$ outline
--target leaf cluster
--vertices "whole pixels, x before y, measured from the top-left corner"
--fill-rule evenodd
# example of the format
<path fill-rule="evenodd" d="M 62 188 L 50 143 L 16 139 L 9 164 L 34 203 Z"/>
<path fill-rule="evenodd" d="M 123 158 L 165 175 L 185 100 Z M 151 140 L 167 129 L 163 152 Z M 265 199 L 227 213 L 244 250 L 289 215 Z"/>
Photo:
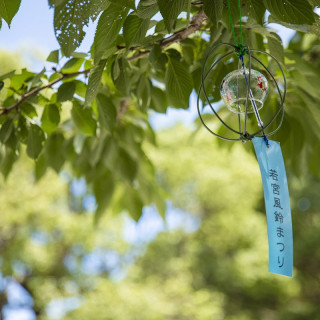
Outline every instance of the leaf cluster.
<path fill-rule="evenodd" d="M 25 69 L 1 75 L 0 139 L 1 143 L 0 170 L 6 178 L 23 150 L 35 163 L 34 174 L 37 181 L 51 168 L 58 173 L 65 169 L 77 177 L 85 177 L 88 187 L 94 194 L 98 204 L 96 215 L 97 219 L 109 207 L 116 213 L 126 210 L 136 219 L 140 217 L 143 205 L 156 204 L 160 212 L 164 212 L 163 191 L 156 176 L 154 166 L 144 151 L 146 143 L 156 144 L 155 134 L 149 123 L 149 112 L 166 113 L 168 107 L 185 109 L 189 107 L 190 94 L 199 90 L 203 60 L 209 46 L 219 42 L 232 42 L 228 10 L 225 1 L 151 0 L 141 0 L 137 4 L 132 0 L 49 0 L 49 4 L 54 12 L 54 29 L 61 48 L 50 53 L 47 60 L 52 63 L 52 70 L 43 69 L 38 75 Z M 319 72 L 316 56 L 318 40 L 309 35 L 318 33 L 319 18 L 313 11 L 318 1 L 268 0 L 245 0 L 241 6 L 245 43 L 252 47 L 268 51 L 288 67 L 286 72 L 289 77 L 289 90 L 284 128 L 278 137 L 283 144 L 286 154 L 290 155 L 296 173 L 300 173 L 300 157 L 318 175 L 319 170 L 315 164 L 317 159 L 312 150 L 319 137 L 317 80 Z M 265 26 L 264 19 L 267 9 L 270 13 L 269 22 L 275 21 L 293 29 L 309 33 L 305 36 L 300 32 L 285 51 L 278 35 Z M 90 53 L 80 53 L 76 51 L 85 36 L 85 28 L 91 20 L 99 19 Z M 220 98 L 218 87 L 223 77 L 234 65 L 229 64 L 217 70 L 209 85 L 212 101 L 218 102 Z M 9 24 L 19 7 L 20 0 L 0 0 L 0 17 Z M 231 0 L 230 5 L 236 34 L 239 38 L 239 18 L 236 0 Z M 305 49 L 301 51 L 299 45 L 304 44 Z M 61 61 L 66 61 L 61 67 Z"/>

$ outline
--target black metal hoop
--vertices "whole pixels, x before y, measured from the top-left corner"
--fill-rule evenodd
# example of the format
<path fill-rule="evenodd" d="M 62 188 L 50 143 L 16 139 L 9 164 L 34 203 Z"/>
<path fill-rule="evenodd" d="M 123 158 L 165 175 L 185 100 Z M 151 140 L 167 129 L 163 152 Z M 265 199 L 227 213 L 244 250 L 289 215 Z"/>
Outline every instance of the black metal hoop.
<path fill-rule="evenodd" d="M 284 116 L 284 103 L 286 95 L 286 88 L 287 84 L 285 75 L 282 67 L 277 59 L 269 53 L 256 49 L 251 49 L 247 46 L 239 48 L 232 44 L 226 43 L 218 43 L 210 49 L 204 61 L 202 71 L 200 88 L 199 88 L 197 100 L 197 109 L 200 120 L 206 129 L 212 134 L 221 139 L 229 141 L 243 141 L 250 140 L 255 136 L 263 137 L 262 133 L 268 136 L 270 136 L 278 131 L 282 124 Z M 232 128 L 222 119 L 210 103 L 205 87 L 205 81 L 212 70 L 223 60 L 233 54 L 236 54 L 239 58 L 239 52 L 247 52 L 249 59 L 248 67 L 249 71 L 245 109 L 244 126 L 242 131 L 241 128 L 241 122 L 240 115 L 238 113 L 239 131 Z M 280 105 L 279 107 L 269 122 L 260 129 L 252 134 L 247 132 L 247 118 L 250 87 L 251 71 L 251 61 L 252 59 L 259 63 L 272 79 L 275 85 L 280 98 Z M 214 114 L 225 127 L 236 134 L 239 134 L 239 138 L 229 138 L 219 135 L 209 128 L 202 117 L 200 109 L 200 95 L 202 90 L 204 94 L 208 105 Z M 267 55 L 273 60 L 275 61 L 282 74 L 284 86 L 283 93 L 281 91 L 275 78 L 268 68 L 257 58 L 251 54 L 251 51 Z M 208 60 L 212 55 L 220 46 L 232 47 L 233 51 L 228 52 L 214 62 L 206 73 L 205 71 Z M 281 116 L 279 124 L 272 132 L 266 133 L 264 132 L 278 116 L 281 112 Z"/>

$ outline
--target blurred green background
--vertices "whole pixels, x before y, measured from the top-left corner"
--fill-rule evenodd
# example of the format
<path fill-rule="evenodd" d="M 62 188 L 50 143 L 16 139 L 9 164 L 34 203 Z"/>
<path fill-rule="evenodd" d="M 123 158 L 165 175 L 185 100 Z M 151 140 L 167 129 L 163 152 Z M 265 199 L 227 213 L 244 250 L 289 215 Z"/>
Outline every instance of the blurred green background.
<path fill-rule="evenodd" d="M 144 209 L 144 213 L 137 224 L 125 214 L 118 216 L 106 213 L 98 226 L 94 226 L 90 200 L 80 180 L 75 181 L 65 172 L 58 176 L 51 171 L 36 185 L 31 172 L 31 161 L 26 158 L 20 160 L 5 184 L 2 179 L 0 196 L 1 206 L 0 226 L 1 242 L 0 250 L 1 260 L 0 302 L 7 319 L 21 319 L 17 317 L 10 317 L 10 313 L 22 309 L 25 317 L 41 319 L 201 319 L 319 319 L 319 271 L 320 253 L 318 246 L 320 228 L 318 191 L 320 182 L 311 176 L 293 177 L 289 166 L 288 171 L 293 219 L 294 241 L 294 279 L 268 273 L 266 220 L 261 182 L 258 166 L 250 145 L 235 144 L 230 148 L 219 147 L 216 140 L 203 130 L 196 133 L 180 124 L 159 133 L 158 148 L 146 146 L 148 153 L 156 165 L 159 177 L 169 194 L 165 222 L 152 207 Z"/>
<path fill-rule="evenodd" d="M 126 213 L 115 216 L 107 211 L 97 226 L 92 221 L 96 204 L 93 195 L 87 190 L 84 180 L 73 178 L 67 170 L 57 175 L 51 169 L 39 182 L 35 183 L 32 161 L 23 155 L 7 180 L 0 178 L 0 201 L 1 205 L 0 224 L 0 318 L 7 320 L 55 319 L 132 320 L 287 320 L 320 319 L 320 224 L 319 147 L 313 144 L 313 139 L 320 134 L 312 130 L 311 118 L 318 122 L 318 99 L 305 100 L 307 90 L 318 90 L 315 80 L 319 75 L 319 41 L 315 36 L 296 34 L 289 43 L 289 49 L 295 52 L 294 60 L 287 57 L 287 66 L 295 72 L 287 74 L 296 86 L 289 86 L 287 103 L 289 107 L 282 130 L 281 141 L 287 169 L 293 219 L 294 249 L 294 275 L 292 279 L 268 273 L 268 243 L 261 177 L 251 144 L 234 144 L 218 141 L 203 129 L 198 127 L 199 122 L 189 126 L 180 124 L 157 132 L 157 147 L 146 144 L 144 148 L 156 167 L 158 179 L 166 191 L 167 204 L 165 217 L 161 217 L 153 206 L 144 208 L 142 217 L 136 222 Z M 0 55 L 0 73 L 22 66 L 20 55 L 2 51 Z M 308 117 L 300 131 L 291 129 L 304 114 Z M 300 70 L 314 73 L 307 83 L 301 76 Z M 304 162 L 307 156 L 311 170 L 307 170 Z M 297 145 L 297 154 L 292 146 Z M 314 109 L 306 109 L 305 104 Z"/>

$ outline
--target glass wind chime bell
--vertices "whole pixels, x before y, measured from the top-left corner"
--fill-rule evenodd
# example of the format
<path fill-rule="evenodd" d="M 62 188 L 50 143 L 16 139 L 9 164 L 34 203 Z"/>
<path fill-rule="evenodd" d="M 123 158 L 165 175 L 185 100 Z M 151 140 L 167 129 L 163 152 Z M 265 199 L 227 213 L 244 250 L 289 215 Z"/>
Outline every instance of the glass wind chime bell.
<path fill-rule="evenodd" d="M 247 84 L 246 80 L 249 76 L 249 69 L 245 68 L 236 70 L 226 75 L 221 84 L 220 89 L 221 98 L 225 103 L 229 110 L 235 113 L 240 114 L 245 114 L 245 109 L 247 97 Z M 262 108 L 268 94 L 268 82 L 264 75 L 258 71 L 251 69 L 250 86 L 250 103 L 247 110 L 248 113 L 253 113 L 255 109 L 259 110 Z"/>
<path fill-rule="evenodd" d="M 211 48 L 205 60 L 202 73 L 202 81 L 199 92 L 198 99 L 198 114 L 203 124 L 211 133 L 224 140 L 239 141 L 245 142 L 255 137 L 263 137 L 268 146 L 268 141 L 267 137 L 275 133 L 280 127 L 282 123 L 284 112 L 283 108 L 286 92 L 286 79 L 282 68 L 279 62 L 269 53 L 247 47 L 240 48 L 234 45 L 225 43 L 221 43 Z M 222 100 L 230 111 L 238 115 L 238 128 L 235 128 L 222 119 L 220 112 L 213 107 L 206 91 L 205 81 L 212 76 L 216 69 L 217 65 L 225 61 L 229 61 L 232 56 L 239 61 L 238 69 L 229 73 L 224 77 L 220 86 L 220 94 Z M 216 118 L 222 125 L 226 127 L 233 136 L 223 136 L 215 132 L 207 125 L 202 117 L 200 109 L 200 93 L 204 94 L 207 103 Z M 280 104 L 272 116 L 267 119 L 262 120 L 259 112 L 265 104 L 269 91 L 269 84 L 266 75 L 271 80 L 277 92 L 280 99 Z M 257 53 L 266 55 L 270 60 L 275 62 L 281 72 L 283 79 L 281 85 L 263 62 L 256 57 Z M 222 46 L 232 49 L 217 59 L 208 67 L 207 62 L 211 59 L 216 50 Z M 260 128 L 254 132 L 249 132 L 248 125 L 248 118 L 250 114 L 254 114 L 257 120 L 257 124 Z M 263 73 L 251 68 L 251 61 L 253 61 L 262 67 Z M 278 121 L 278 126 L 274 128 L 270 132 L 271 124 Z M 245 54 L 247 57 L 247 65 L 245 65 L 244 58 Z M 283 86 L 283 90 L 279 89 Z"/>

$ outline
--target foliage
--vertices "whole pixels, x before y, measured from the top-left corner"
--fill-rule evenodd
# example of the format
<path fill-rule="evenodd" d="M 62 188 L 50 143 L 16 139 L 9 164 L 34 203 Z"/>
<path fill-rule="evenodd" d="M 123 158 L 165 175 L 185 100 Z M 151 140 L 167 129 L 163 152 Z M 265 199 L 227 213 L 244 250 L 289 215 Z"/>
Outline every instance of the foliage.
<path fill-rule="evenodd" d="M 165 205 L 163 193 L 155 176 L 154 166 L 145 153 L 144 142 L 156 144 L 155 134 L 148 122 L 149 109 L 164 114 L 168 107 L 188 109 L 190 93 L 199 89 L 203 59 L 208 47 L 222 41 L 231 42 L 231 33 L 227 7 L 225 1 L 155 0 L 142 0 L 137 3 L 132 0 L 48 0 L 54 12 L 54 29 L 61 48 L 50 53 L 48 60 L 52 65 L 52 69 L 44 70 L 37 74 L 25 69 L 0 75 L 2 81 L 0 118 L 1 162 L 0 169 L 4 177 L 8 176 L 15 162 L 24 151 L 35 161 L 35 178 L 39 181 L 49 167 L 58 172 L 67 170 L 77 177 L 84 177 L 88 186 L 98 200 L 97 220 L 110 204 L 115 214 L 127 209 L 136 220 L 140 217 L 142 207 L 154 203 L 163 214 Z M 285 64 L 289 90 L 286 105 L 286 115 L 283 127 L 276 138 L 286 143 L 285 152 L 292 163 L 296 174 L 300 174 L 303 167 L 307 167 L 318 175 L 318 153 L 313 152 L 313 146 L 319 144 L 319 105 L 318 82 L 319 76 L 318 53 L 319 17 L 313 11 L 318 2 L 311 0 L 285 0 L 280 2 L 275 0 L 243 0 L 242 11 L 245 43 L 258 49 L 267 50 Z M 266 9 L 270 12 L 269 20 L 299 31 L 286 51 L 277 35 L 264 24 Z M 99 19 L 95 36 L 90 53 L 75 52 L 85 35 L 84 28 L 91 20 Z M 19 8 L 20 0 L 0 0 L 0 17 L 9 24 Z M 227 63 L 216 72 L 211 84 L 213 102 L 220 100 L 217 84 L 234 64 Z M 236 0 L 231 0 L 231 12 L 236 30 L 236 36 L 239 37 L 239 20 Z M 271 109 L 278 103 L 274 97 Z"/>
<path fill-rule="evenodd" d="M 121 236 L 123 228 L 123 216 L 105 215 L 98 226 L 94 228 L 91 223 L 93 216 L 90 212 L 79 214 L 67 210 L 65 193 L 66 185 L 52 172 L 36 185 L 32 185 L 32 177 L 28 172 L 32 161 L 19 161 L 6 183 L 2 182 L 0 195 L 3 211 L 0 220 L 2 275 L 8 279 L 12 277 L 26 289 L 33 299 L 33 307 L 38 319 L 53 319 L 48 312 L 51 302 L 62 301 L 76 309 L 62 314 L 62 319 L 150 320 L 189 319 L 209 320 L 214 319 L 236 320 L 273 319 L 285 320 L 316 319 L 319 313 L 319 286 L 317 281 L 320 259 L 318 246 L 320 230 L 319 211 L 319 180 L 309 176 L 299 181 L 288 172 L 292 202 L 295 242 L 295 266 L 293 279 L 267 273 L 267 234 L 261 185 L 257 187 L 260 177 L 258 165 L 253 155 L 251 146 L 235 146 L 230 150 L 218 148 L 217 141 L 204 132 L 192 137 L 192 131 L 181 126 L 159 133 L 159 149 L 149 145 L 146 150 L 157 167 L 158 174 L 166 183 L 165 189 L 172 194 L 172 203 L 184 228 L 186 219 L 191 215 L 201 220 L 201 225 L 190 231 L 166 229 L 151 243 L 126 243 Z M 7 303 L 7 291 L 0 292 L 2 306 Z M 125 271 L 125 279 L 114 278 L 119 270 Z"/>
<path fill-rule="evenodd" d="M 123 222 L 120 217 L 111 224 L 104 220 L 98 228 L 92 224 L 92 215 L 80 215 L 68 209 L 68 185 L 51 171 L 45 179 L 32 187 L 33 177 L 29 174 L 33 164 L 25 158 L 20 161 L 13 173 L 5 183 L 2 178 L 0 195 L 3 213 L 0 218 L 1 252 L 1 277 L 12 277 L 30 294 L 34 301 L 33 310 L 40 319 L 45 319 L 46 309 L 51 300 L 63 297 L 73 296 L 75 292 L 82 292 L 92 289 L 95 285 L 82 262 L 96 252 L 116 252 L 120 255 L 130 254 L 130 247 L 120 239 Z M 2 291 L 0 295 L 1 304 L 0 309 L 4 312 L 7 301 L 7 293 Z M 99 272 L 109 272 L 109 266 L 102 264 L 99 268 Z M 106 225 L 108 225 L 106 238 Z"/>

